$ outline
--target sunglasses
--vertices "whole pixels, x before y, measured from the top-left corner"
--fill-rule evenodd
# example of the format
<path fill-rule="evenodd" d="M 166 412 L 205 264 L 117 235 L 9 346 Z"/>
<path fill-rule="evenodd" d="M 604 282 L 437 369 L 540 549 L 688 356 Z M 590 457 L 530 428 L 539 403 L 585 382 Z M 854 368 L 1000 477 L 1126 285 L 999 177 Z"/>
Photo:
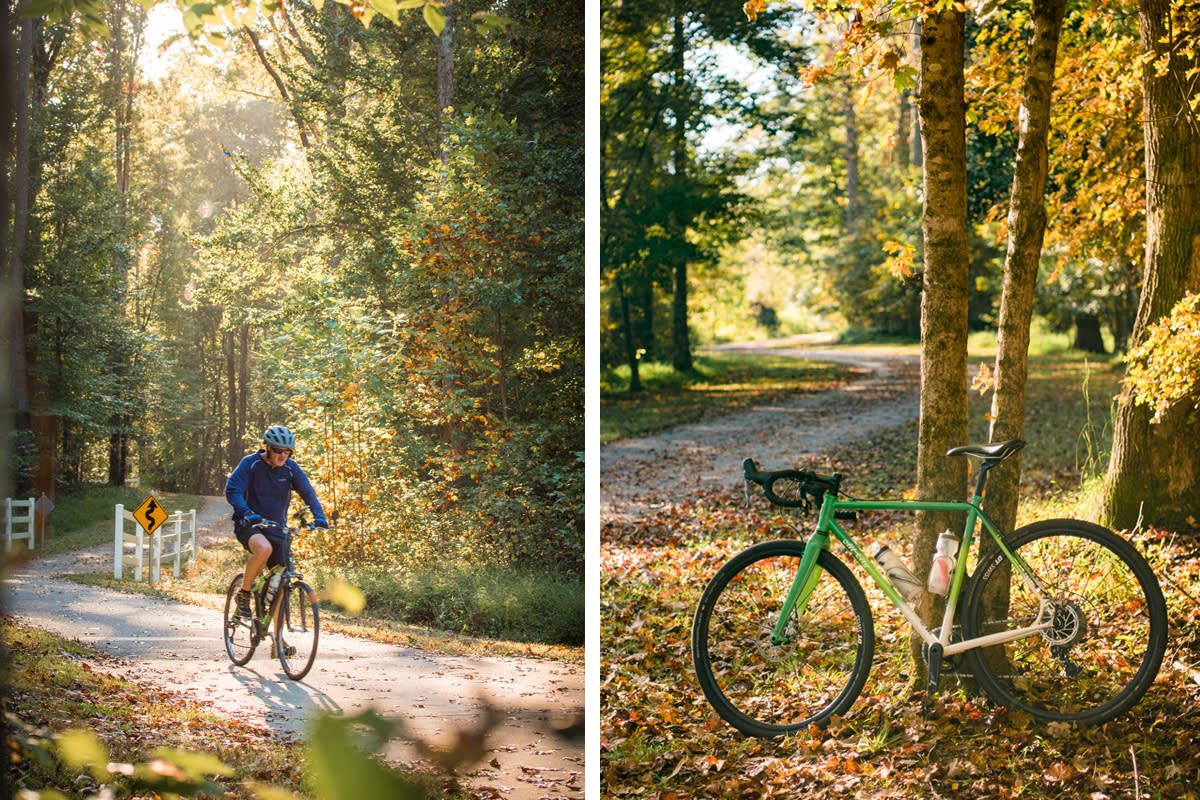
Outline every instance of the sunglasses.
<path fill-rule="evenodd" d="M 279 448 L 274 446 L 268 446 L 269 453 L 273 455 L 283 454 L 290 458 L 293 453 L 292 449 Z"/>

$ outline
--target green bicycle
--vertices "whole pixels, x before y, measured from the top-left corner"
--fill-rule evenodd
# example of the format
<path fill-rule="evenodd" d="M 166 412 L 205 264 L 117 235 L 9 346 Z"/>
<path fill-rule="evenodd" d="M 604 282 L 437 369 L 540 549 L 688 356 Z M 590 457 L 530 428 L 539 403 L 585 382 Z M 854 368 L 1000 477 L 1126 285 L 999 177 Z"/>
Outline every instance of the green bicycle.
<path fill-rule="evenodd" d="M 237 666 L 245 665 L 252 657 L 259 643 L 265 639 L 271 639 L 272 658 L 278 658 L 286 675 L 293 680 L 302 680 L 315 662 L 319 633 L 318 603 L 314 591 L 295 570 L 290 542 L 297 528 L 283 528 L 267 519 L 260 527 L 275 527 L 287 548 L 286 566 L 277 566 L 260 574 L 253 590 L 253 618 L 248 619 L 238 616 L 235 597 L 242 584 L 243 573 L 238 573 L 229 584 L 224 611 L 224 643 L 230 660 Z M 272 578 L 278 574 L 279 578 L 273 598 L 268 588 Z M 299 528 L 312 529 L 312 524 L 301 521 Z"/>
<path fill-rule="evenodd" d="M 1167 616 L 1163 595 L 1153 571 L 1134 546 L 1108 529 L 1083 521 L 1064 519 L 1035 522 L 1003 537 L 981 508 L 987 471 L 1022 449 L 1023 440 L 952 448 L 947 456 L 968 456 L 980 464 L 971 501 L 852 500 L 839 498 L 842 477 L 794 469 L 761 472 L 750 458 L 743 462 L 746 482 L 759 484 L 772 504 L 804 510 L 820 509 L 816 529 L 810 539 L 761 542 L 736 555 L 716 573 L 700 597 L 691 632 L 694 664 L 704 695 L 722 718 L 748 736 L 771 737 L 827 724 L 832 716 L 846 714 L 866 684 L 874 653 L 874 624 L 866 594 L 850 569 L 830 551 L 832 534 L 920 635 L 928 669 L 927 700 L 936 692 L 943 665 L 958 668 L 960 656 L 992 702 L 1047 720 L 1094 726 L 1111 720 L 1138 703 L 1156 677 L 1166 648 Z M 930 630 L 876 562 L 866 556 L 838 521 L 871 510 L 965 512 L 966 521 L 948 583 L 942 626 Z M 967 579 L 967 559 L 978 524 L 990 535 L 991 548 L 982 546 L 972 575 Z"/>

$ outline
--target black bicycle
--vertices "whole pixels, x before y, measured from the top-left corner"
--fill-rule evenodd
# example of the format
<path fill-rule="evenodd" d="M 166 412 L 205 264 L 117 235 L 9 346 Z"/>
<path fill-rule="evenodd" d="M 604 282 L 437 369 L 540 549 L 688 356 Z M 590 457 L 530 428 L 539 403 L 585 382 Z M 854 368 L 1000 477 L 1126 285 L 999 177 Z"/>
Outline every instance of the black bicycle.
<path fill-rule="evenodd" d="M 246 665 L 263 639 L 271 640 L 273 658 L 278 658 L 286 675 L 293 680 L 300 680 L 309 672 L 315 660 L 319 635 L 319 615 L 316 594 L 295 569 L 291 546 L 293 535 L 298 529 L 314 529 L 313 525 L 302 520 L 297 528 L 285 528 L 272 521 L 265 521 L 255 527 L 279 530 L 287 550 L 286 566 L 276 566 L 260 575 L 252 592 L 254 617 L 247 619 L 237 614 L 236 595 L 241 588 L 244 573 L 238 573 L 229 584 L 224 611 L 224 639 L 227 652 L 232 662 L 237 666 Z"/>

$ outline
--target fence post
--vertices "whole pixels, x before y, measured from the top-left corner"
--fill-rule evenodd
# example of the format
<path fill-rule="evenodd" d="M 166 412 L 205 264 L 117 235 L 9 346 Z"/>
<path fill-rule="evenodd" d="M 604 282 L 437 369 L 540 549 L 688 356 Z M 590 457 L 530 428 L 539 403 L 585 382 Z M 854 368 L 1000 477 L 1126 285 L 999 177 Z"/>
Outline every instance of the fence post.
<path fill-rule="evenodd" d="M 122 579 L 123 559 L 123 541 L 124 537 L 123 526 L 123 519 L 124 509 L 123 505 L 118 503 L 115 507 L 114 567 L 114 578 L 118 579 Z"/>
<path fill-rule="evenodd" d="M 182 512 L 176 512 L 174 522 L 174 537 L 176 541 L 175 547 L 174 564 L 173 574 L 175 578 L 179 578 L 181 560 L 182 538 Z"/>
<path fill-rule="evenodd" d="M 196 557 L 196 510 L 192 509 L 189 513 L 190 519 L 190 526 L 191 538 L 189 552 L 188 570 L 194 569 Z"/>
<path fill-rule="evenodd" d="M 6 522 L 5 526 L 6 534 L 6 547 L 11 547 L 12 529 L 12 500 L 10 497 L 5 499 L 6 507 Z"/>
<path fill-rule="evenodd" d="M 137 555 L 137 564 L 135 574 L 135 580 L 139 582 L 143 579 L 143 564 L 144 542 L 144 532 L 140 524 L 135 522 Z"/>

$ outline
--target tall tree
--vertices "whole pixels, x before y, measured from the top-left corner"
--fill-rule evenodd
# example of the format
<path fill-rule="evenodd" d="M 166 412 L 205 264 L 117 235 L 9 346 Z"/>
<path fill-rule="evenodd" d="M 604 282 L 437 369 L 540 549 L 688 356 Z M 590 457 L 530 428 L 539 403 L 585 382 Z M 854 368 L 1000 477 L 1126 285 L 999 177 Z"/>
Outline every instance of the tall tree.
<path fill-rule="evenodd" d="M 1024 427 L 1029 338 L 1035 288 L 1046 225 L 1044 193 L 1047 174 L 1051 100 L 1059 40 L 1066 0 L 1034 0 L 1019 115 L 1017 154 L 1007 221 L 1008 240 L 1001 301 L 990 440 L 994 442 L 1022 438 Z M 988 514 L 1003 532 L 1013 530 L 1016 520 L 1020 463 L 1019 453 L 989 475 Z"/>
<path fill-rule="evenodd" d="M 1200 96 L 1200 79 L 1192 46 L 1200 34 L 1200 16 L 1194 7 L 1165 0 L 1141 0 L 1138 12 L 1144 58 L 1142 72 L 1146 153 L 1146 251 L 1142 295 L 1130 344 L 1135 347 L 1146 338 L 1152 325 L 1164 317 L 1187 292 L 1200 292 L 1200 180 L 1200 125 L 1196 110 Z M 1141 522 L 1164 526 L 1187 524 L 1200 513 L 1200 449 L 1195 446 L 1198 436 L 1197 421 L 1186 404 L 1179 404 L 1152 424 L 1152 410 L 1134 403 L 1128 387 L 1118 403 L 1113 450 L 1104 488 L 1103 515 L 1109 524 L 1128 529 Z"/>
<path fill-rule="evenodd" d="M 922 20 L 918 108 L 925 150 L 923 162 L 924 202 L 922 229 L 924 240 L 923 296 L 921 306 L 921 380 L 917 499 L 946 499 L 966 495 L 966 460 L 946 458 L 947 449 L 965 443 L 967 435 L 967 291 L 968 263 L 964 71 L 965 13 L 951 7 L 931 13 Z M 921 577 L 928 572 L 939 530 L 961 530 L 962 520 L 943 512 L 922 512 L 914 538 L 913 559 Z M 932 620 L 933 608 L 922 611 Z"/>

